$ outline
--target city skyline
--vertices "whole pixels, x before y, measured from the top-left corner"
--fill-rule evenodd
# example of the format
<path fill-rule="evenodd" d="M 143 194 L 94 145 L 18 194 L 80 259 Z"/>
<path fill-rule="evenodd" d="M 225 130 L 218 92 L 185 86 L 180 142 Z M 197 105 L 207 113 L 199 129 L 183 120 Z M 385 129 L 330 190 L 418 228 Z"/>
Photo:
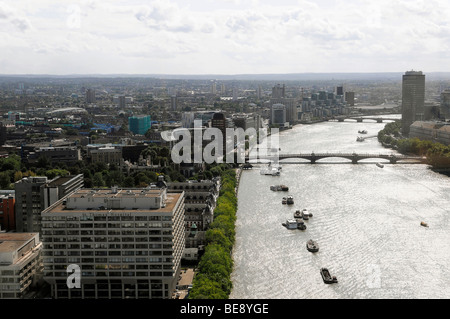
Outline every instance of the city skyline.
<path fill-rule="evenodd" d="M 450 25 L 446 18 L 450 13 L 450 4 L 443 1 L 380 1 L 374 2 L 358 0 L 279 1 L 275 4 L 264 0 L 241 1 L 231 0 L 216 2 L 210 0 L 185 2 L 176 0 L 166 1 L 99 1 L 84 0 L 61 4 L 53 0 L 34 1 L 20 0 L 13 3 L 0 2 L 0 33 L 2 37 L 0 64 L 0 74 L 53 74 L 57 75 L 78 74 L 252 74 L 360 72 L 402 72 L 413 69 L 427 73 L 448 71 Z"/>

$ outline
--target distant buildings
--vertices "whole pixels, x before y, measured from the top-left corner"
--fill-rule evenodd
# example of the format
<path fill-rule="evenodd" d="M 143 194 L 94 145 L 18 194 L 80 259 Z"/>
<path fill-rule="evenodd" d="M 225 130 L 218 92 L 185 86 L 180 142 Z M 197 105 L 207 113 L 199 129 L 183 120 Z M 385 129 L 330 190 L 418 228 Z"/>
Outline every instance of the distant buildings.
<path fill-rule="evenodd" d="M 214 211 L 220 188 L 220 178 L 216 178 L 212 180 L 191 180 L 184 182 L 168 182 L 168 190 L 178 191 L 182 190 L 185 194 L 185 211 L 184 215 L 185 229 L 185 246 L 183 259 L 194 261 L 198 261 L 203 247 L 206 243 L 206 239 L 205 234 L 209 226 L 213 221 L 214 215 Z"/>
<path fill-rule="evenodd" d="M 273 104 L 271 108 L 271 123 L 275 125 L 284 125 L 286 121 L 286 108 L 283 104 L 277 103 L 275 104 Z"/>
<path fill-rule="evenodd" d="M 14 184 L 15 188 L 15 200 L 16 230 L 19 232 L 41 232 L 40 217 L 40 212 L 71 192 L 83 187 L 84 183 L 83 174 L 64 177 L 57 177 L 50 181 L 46 176 L 40 177 L 26 177 L 18 181 Z"/>
<path fill-rule="evenodd" d="M 227 121 L 225 115 L 222 113 L 214 113 L 214 114 L 211 120 L 211 127 L 219 129 L 222 133 L 223 141 L 222 139 L 223 151 L 225 155 L 226 149 L 226 135 Z"/>
<path fill-rule="evenodd" d="M 135 134 L 144 135 L 147 131 L 147 130 L 151 128 L 151 120 L 150 115 L 138 115 L 136 116 L 132 116 L 128 118 L 129 130 Z"/>
<path fill-rule="evenodd" d="M 86 96 L 86 103 L 91 104 L 91 103 L 95 103 L 96 101 L 96 99 L 95 90 L 91 89 L 87 89 L 85 94 Z"/>
<path fill-rule="evenodd" d="M 345 92 L 344 97 L 345 95 L 345 102 L 346 102 L 348 106 L 354 106 L 355 104 L 355 93 L 353 92 Z"/>
<path fill-rule="evenodd" d="M 424 111 L 425 95 L 425 75 L 420 71 L 408 71 L 403 75 L 402 82 L 402 132 L 405 136 L 409 134 L 410 125 L 415 121 L 419 121 L 424 119 L 425 109 Z"/>
<path fill-rule="evenodd" d="M 107 298 L 111 299 L 140 298 L 155 299 L 170 298 L 178 280 L 185 241 L 184 214 L 184 192 L 169 192 L 164 188 L 120 189 L 114 187 L 110 189 L 82 189 L 59 201 L 42 212 L 42 235 L 44 259 L 44 278 L 51 286 L 52 297 L 56 299 L 65 298 Z M 81 289 L 69 289 L 66 283 L 68 274 L 64 270 L 70 263 L 81 267 Z"/>
<path fill-rule="evenodd" d="M 440 143 L 446 145 L 450 145 L 450 123 L 433 121 L 416 121 L 410 126 L 409 137 L 413 138 L 416 137 L 422 140 L 427 140 Z"/>
<path fill-rule="evenodd" d="M 38 282 L 42 275 L 43 269 L 42 256 L 41 252 L 42 248 L 42 243 L 40 242 L 38 233 L 0 233 L 0 299 L 20 299 L 27 295 L 31 288 Z"/>
<path fill-rule="evenodd" d="M 449 120 L 450 118 L 450 89 L 448 89 L 442 92 L 441 91 L 440 100 L 440 108 L 441 116 L 442 116 L 447 120 Z"/>
<path fill-rule="evenodd" d="M 173 111 L 177 111 L 177 97 L 176 95 L 172 95 L 171 98 L 171 110 Z"/>

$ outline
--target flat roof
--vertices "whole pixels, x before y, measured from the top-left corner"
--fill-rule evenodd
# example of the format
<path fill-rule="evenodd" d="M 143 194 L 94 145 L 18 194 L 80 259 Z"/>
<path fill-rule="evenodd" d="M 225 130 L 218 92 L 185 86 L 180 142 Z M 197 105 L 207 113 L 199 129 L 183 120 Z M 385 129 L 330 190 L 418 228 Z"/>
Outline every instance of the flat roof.
<path fill-rule="evenodd" d="M 21 247 L 22 246 L 35 236 L 36 236 L 37 233 L 0 233 L 0 252 L 8 252 L 13 251 Z"/>
<path fill-rule="evenodd" d="M 55 180 L 53 180 L 47 185 L 50 186 L 58 186 L 62 185 L 68 181 L 69 181 L 77 176 L 78 175 L 69 175 L 71 176 L 60 177 Z"/>
<path fill-rule="evenodd" d="M 116 213 L 133 213 L 140 212 L 163 213 L 172 213 L 175 208 L 177 203 L 182 195 L 182 192 L 172 193 L 168 192 L 166 196 L 165 206 L 157 209 L 119 209 L 110 208 L 104 209 L 66 209 L 66 204 L 63 204 L 63 201 L 61 201 L 50 209 L 43 212 L 47 213 L 109 213 L 107 212 Z M 69 197 L 81 197 L 81 194 L 78 192 Z M 111 190 L 104 190 L 110 195 L 118 195 L 116 194 L 111 194 Z M 122 196 L 135 196 L 133 195 L 123 194 Z M 153 191 L 159 191 L 158 189 Z"/>

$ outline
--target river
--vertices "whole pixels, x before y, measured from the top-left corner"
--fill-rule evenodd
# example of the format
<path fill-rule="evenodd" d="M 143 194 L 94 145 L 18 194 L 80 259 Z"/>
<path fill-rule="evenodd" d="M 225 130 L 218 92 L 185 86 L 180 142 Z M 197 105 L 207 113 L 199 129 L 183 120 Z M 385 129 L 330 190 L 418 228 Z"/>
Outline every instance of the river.
<path fill-rule="evenodd" d="M 283 164 L 281 176 L 265 176 L 260 174 L 258 167 L 242 172 L 238 194 L 238 206 L 236 226 L 236 240 L 233 252 L 234 268 L 232 275 L 233 288 L 229 299 L 294 299 L 311 298 L 315 299 L 438 298 L 450 298 L 450 178 L 429 170 L 425 164 L 386 164 L 381 168 L 375 165 L 376 160 L 365 160 L 370 163 L 359 164 L 343 163 L 346 159 L 324 159 L 315 164 Z M 376 135 L 386 123 L 365 122 L 361 123 L 347 122 L 326 122 L 309 125 L 298 125 L 279 134 L 281 153 L 333 152 L 389 154 L 394 151 L 382 147 L 374 137 L 362 142 L 357 142 L 358 130 L 368 130 L 367 136 Z M 314 215 L 306 222 L 307 230 L 288 230 L 280 224 L 293 216 L 294 210 L 306 208 Z M 295 204 L 290 206 L 280 204 L 285 192 L 272 192 L 269 187 L 276 184 L 284 184 L 290 187 L 288 193 L 294 196 Z M 324 284 L 319 269 L 326 266 L 339 282 L 332 285 Z M 320 249 L 317 253 L 307 252 L 305 244 L 310 237 L 318 242 Z M 420 226 L 421 221 L 427 222 L 429 227 Z"/>

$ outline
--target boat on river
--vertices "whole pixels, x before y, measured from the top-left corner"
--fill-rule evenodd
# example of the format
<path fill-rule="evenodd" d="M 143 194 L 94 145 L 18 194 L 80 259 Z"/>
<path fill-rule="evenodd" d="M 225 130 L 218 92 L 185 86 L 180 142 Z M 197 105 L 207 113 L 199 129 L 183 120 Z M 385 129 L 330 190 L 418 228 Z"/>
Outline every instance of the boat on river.
<path fill-rule="evenodd" d="M 363 134 L 367 134 L 367 130 L 358 130 L 358 133 Z"/>
<path fill-rule="evenodd" d="M 376 165 L 381 168 L 382 168 L 385 166 L 381 163 L 379 161 Z"/>
<path fill-rule="evenodd" d="M 311 218 L 312 216 L 313 215 L 306 210 L 308 209 L 303 209 L 301 213 L 302 214 L 302 218 L 305 220 L 308 220 L 310 216 Z"/>
<path fill-rule="evenodd" d="M 289 187 L 285 185 L 274 185 L 270 186 L 270 188 L 272 191 L 288 191 L 289 189 Z"/>
<path fill-rule="evenodd" d="M 288 195 L 290 196 L 287 196 L 286 204 L 289 205 L 290 205 L 294 204 L 294 200 L 292 195 Z"/>
<path fill-rule="evenodd" d="M 305 224 L 302 219 L 296 219 L 297 223 L 297 228 L 301 230 L 305 230 L 307 228 Z"/>
<path fill-rule="evenodd" d="M 427 223 L 423 221 L 419 224 L 424 227 L 429 227 Z"/>
<path fill-rule="evenodd" d="M 296 229 L 298 228 L 298 224 L 296 220 L 294 219 L 287 219 L 285 223 L 282 223 L 282 225 L 286 227 L 288 229 Z"/>
<path fill-rule="evenodd" d="M 307 241 L 306 246 L 307 250 L 311 252 L 318 252 L 319 250 L 319 246 L 317 242 L 311 239 Z"/>
<path fill-rule="evenodd" d="M 260 174 L 263 175 L 280 176 L 280 169 L 275 167 L 270 167 L 270 166 L 266 168 L 262 168 L 260 171 Z"/>
<path fill-rule="evenodd" d="M 327 268 L 321 268 L 320 271 L 321 274 L 324 282 L 327 284 L 331 284 L 336 283 L 338 282 L 336 276 L 332 276 Z"/>
<path fill-rule="evenodd" d="M 356 141 L 360 142 L 364 141 L 364 138 L 359 136 L 358 136 L 356 140 Z"/>

